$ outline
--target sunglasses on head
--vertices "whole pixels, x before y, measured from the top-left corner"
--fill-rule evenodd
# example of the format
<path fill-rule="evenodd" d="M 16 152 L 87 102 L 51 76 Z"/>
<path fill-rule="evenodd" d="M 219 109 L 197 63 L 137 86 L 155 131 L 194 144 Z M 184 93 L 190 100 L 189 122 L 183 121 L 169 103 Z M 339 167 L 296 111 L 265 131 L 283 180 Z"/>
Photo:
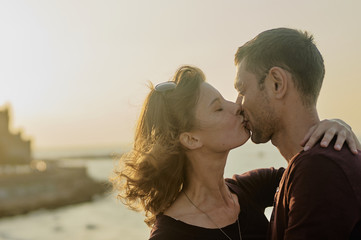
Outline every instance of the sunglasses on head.
<path fill-rule="evenodd" d="M 155 89 L 155 91 L 159 92 L 163 92 L 171 90 L 174 90 L 176 88 L 177 84 L 175 82 L 169 81 L 170 82 L 165 82 L 157 84 L 154 89 Z"/>

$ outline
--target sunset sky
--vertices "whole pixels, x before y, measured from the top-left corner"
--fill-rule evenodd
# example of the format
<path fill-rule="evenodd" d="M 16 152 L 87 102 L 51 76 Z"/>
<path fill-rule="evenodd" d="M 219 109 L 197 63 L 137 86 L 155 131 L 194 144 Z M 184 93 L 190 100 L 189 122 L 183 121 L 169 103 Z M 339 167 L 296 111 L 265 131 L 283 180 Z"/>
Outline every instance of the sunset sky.
<path fill-rule="evenodd" d="M 35 148 L 66 146 L 91 146 L 117 144 L 131 141 L 137 116 L 144 98 L 148 90 L 145 83 L 149 80 L 155 83 L 169 80 L 176 69 L 183 64 L 196 65 L 204 71 L 208 79 L 227 99 L 235 100 L 236 94 L 233 85 L 236 70 L 232 60 L 237 48 L 264 30 L 279 27 L 289 27 L 308 31 L 314 35 L 316 43 L 325 60 L 326 74 L 318 104 L 320 118 L 341 118 L 351 125 L 356 133 L 361 137 L 361 26 L 361 1 L 353 0 L 340 1 L 320 0 L 292 1 L 280 0 L 276 1 L 206 0 L 113 0 L 30 0 L 24 1 L 0 0 L 0 106 L 10 103 L 13 114 L 12 130 L 24 129 L 24 137 L 31 137 Z"/>

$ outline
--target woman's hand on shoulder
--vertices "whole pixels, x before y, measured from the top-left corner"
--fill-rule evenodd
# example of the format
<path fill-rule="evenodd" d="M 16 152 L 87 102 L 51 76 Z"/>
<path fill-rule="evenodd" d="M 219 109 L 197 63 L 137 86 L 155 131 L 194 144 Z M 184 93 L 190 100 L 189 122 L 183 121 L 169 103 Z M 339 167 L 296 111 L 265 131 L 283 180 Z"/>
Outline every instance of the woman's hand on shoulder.
<path fill-rule="evenodd" d="M 301 143 L 301 146 L 303 146 L 305 151 L 309 150 L 313 146 L 322 138 L 320 145 L 323 147 L 328 147 L 329 144 L 336 135 L 337 137 L 334 147 L 335 150 L 340 151 L 345 142 L 345 140 L 352 153 L 356 154 L 359 153 L 357 149 L 361 150 L 361 145 L 355 134 L 353 132 L 350 126 L 343 121 L 339 119 L 326 119 L 321 121 L 317 124 L 311 127 L 310 129 Z"/>

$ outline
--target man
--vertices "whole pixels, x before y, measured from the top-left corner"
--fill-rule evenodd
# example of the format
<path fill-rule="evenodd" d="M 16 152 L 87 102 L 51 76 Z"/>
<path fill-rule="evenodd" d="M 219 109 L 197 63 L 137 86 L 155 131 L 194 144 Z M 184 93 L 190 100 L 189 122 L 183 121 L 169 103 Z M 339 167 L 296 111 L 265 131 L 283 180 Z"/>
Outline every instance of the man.
<path fill-rule="evenodd" d="M 242 104 L 247 127 L 252 133 L 251 140 L 256 143 L 264 143 L 270 140 L 279 150 L 283 156 L 288 162 L 288 166 L 280 183 L 279 190 L 275 196 L 275 205 L 270 224 L 269 239 L 361 239 L 361 154 L 352 147 L 354 154 L 346 148 L 336 151 L 331 147 L 323 148 L 318 144 L 307 151 L 303 151 L 300 143 L 310 127 L 319 122 L 316 104 L 324 76 L 325 70 L 322 56 L 313 42 L 313 37 L 306 32 L 284 28 L 279 28 L 263 32 L 239 48 L 235 56 L 237 71 L 235 86 L 239 93 L 238 101 Z"/>

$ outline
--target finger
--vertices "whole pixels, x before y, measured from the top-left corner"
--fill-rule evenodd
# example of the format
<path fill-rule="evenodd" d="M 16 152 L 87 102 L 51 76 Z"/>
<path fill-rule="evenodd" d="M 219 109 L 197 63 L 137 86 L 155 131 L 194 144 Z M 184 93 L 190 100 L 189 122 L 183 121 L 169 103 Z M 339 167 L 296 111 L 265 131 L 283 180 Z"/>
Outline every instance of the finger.
<path fill-rule="evenodd" d="M 340 130 L 342 131 L 338 132 L 336 141 L 334 147 L 335 150 L 340 151 L 346 139 L 347 135 L 345 130 Z M 332 136 L 331 141 L 333 137 L 334 136 Z"/>
<path fill-rule="evenodd" d="M 300 144 L 302 145 L 300 146 L 305 146 L 307 142 L 313 133 L 316 128 L 316 126 L 312 126 L 314 127 L 311 127 Z"/>
<path fill-rule="evenodd" d="M 353 154 L 358 154 L 358 152 L 355 140 L 352 136 L 352 138 L 347 138 L 346 141 L 348 145 L 349 148 Z"/>
<path fill-rule="evenodd" d="M 356 150 L 360 150 L 361 152 L 361 144 L 359 140 L 353 132 L 352 131 L 352 136 L 356 146 Z"/>
<path fill-rule="evenodd" d="M 325 132 L 320 144 L 320 145 L 322 145 L 320 146 L 325 148 L 329 146 L 329 144 L 332 140 L 336 134 L 337 130 L 332 128 L 331 128 L 329 129 Z M 342 141 L 342 138 L 339 140 Z M 345 141 L 343 138 L 343 142 Z"/>
<path fill-rule="evenodd" d="M 317 128 L 312 134 L 309 138 L 305 145 L 304 150 L 305 151 L 309 150 L 309 149 L 315 145 L 322 136 L 323 135 L 323 131 L 321 131 Z"/>
<path fill-rule="evenodd" d="M 351 137 L 348 136 L 346 139 L 347 144 L 353 154 L 358 154 L 358 149 L 360 149 L 359 147 L 360 143 L 357 138 L 355 134 L 351 132 Z"/>

